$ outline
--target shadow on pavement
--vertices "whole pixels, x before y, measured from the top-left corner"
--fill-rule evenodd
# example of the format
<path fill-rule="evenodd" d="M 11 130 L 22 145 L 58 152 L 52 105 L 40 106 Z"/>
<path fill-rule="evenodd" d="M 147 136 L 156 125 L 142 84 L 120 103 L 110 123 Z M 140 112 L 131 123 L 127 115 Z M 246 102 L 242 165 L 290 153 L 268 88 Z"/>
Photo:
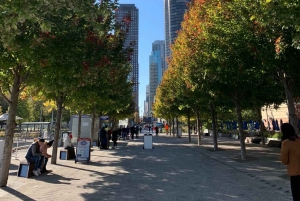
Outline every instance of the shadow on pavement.
<path fill-rule="evenodd" d="M 20 200 L 27 201 L 33 201 L 35 200 L 21 193 L 20 192 L 9 187 L 4 187 L 0 189 L 2 190 L 20 199 Z"/>

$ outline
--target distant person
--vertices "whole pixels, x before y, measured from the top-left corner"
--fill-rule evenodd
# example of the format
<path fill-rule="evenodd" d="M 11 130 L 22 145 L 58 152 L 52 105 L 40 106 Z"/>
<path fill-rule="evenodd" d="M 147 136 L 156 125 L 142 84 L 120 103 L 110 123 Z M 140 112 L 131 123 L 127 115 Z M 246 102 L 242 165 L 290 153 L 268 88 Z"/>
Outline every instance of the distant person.
<path fill-rule="evenodd" d="M 127 124 L 126 131 L 126 139 L 130 140 L 129 139 L 129 130 L 130 130 L 128 125 Z"/>
<path fill-rule="evenodd" d="M 283 135 L 282 139 L 281 154 L 281 160 L 283 164 L 287 165 L 287 171 L 290 178 L 291 189 L 293 198 L 294 201 L 300 201 L 300 140 L 295 131 L 292 125 L 288 123 L 284 123 L 283 125 L 282 123 L 281 130 Z"/>
<path fill-rule="evenodd" d="M 68 134 L 64 139 L 64 149 L 67 149 L 68 151 L 69 154 L 70 152 L 70 158 L 74 158 L 76 157 L 75 154 L 74 146 L 72 145 L 71 140 Z"/>
<path fill-rule="evenodd" d="M 169 127 L 169 125 L 167 124 L 165 125 L 166 135 L 168 135 Z"/>
<path fill-rule="evenodd" d="M 111 148 L 116 148 L 117 147 L 118 133 L 120 131 L 116 130 L 114 130 L 112 131 L 112 135 L 113 147 Z"/>
<path fill-rule="evenodd" d="M 142 132 L 142 126 L 139 127 L 140 133 Z"/>
<path fill-rule="evenodd" d="M 110 146 L 110 141 L 112 137 L 112 130 L 110 129 L 108 129 L 107 134 L 107 139 L 108 143 L 107 141 L 108 150 Z"/>
<path fill-rule="evenodd" d="M 44 143 L 37 140 L 33 142 L 28 149 L 25 157 L 28 163 L 33 162 L 34 162 L 34 168 L 33 173 L 36 177 L 37 176 L 41 174 L 41 170 L 40 168 L 42 164 L 42 159 L 41 161 L 42 153 L 40 151 L 40 146 Z"/>
<path fill-rule="evenodd" d="M 151 126 L 149 124 L 149 133 L 151 130 Z"/>
<path fill-rule="evenodd" d="M 124 141 L 126 137 L 126 129 L 124 125 L 122 128 L 122 137 Z"/>
<path fill-rule="evenodd" d="M 99 133 L 100 143 L 100 149 L 108 149 L 107 140 L 107 130 L 106 132 L 105 127 L 102 127 Z"/>
<path fill-rule="evenodd" d="M 133 127 L 132 125 L 130 128 L 131 139 L 134 139 L 135 129 L 134 125 Z"/>
<path fill-rule="evenodd" d="M 136 126 L 135 129 L 136 138 L 138 138 L 139 134 L 139 130 L 140 130 L 139 126 Z"/>
<path fill-rule="evenodd" d="M 157 137 L 159 133 L 159 129 L 157 125 L 155 128 L 156 135 Z"/>

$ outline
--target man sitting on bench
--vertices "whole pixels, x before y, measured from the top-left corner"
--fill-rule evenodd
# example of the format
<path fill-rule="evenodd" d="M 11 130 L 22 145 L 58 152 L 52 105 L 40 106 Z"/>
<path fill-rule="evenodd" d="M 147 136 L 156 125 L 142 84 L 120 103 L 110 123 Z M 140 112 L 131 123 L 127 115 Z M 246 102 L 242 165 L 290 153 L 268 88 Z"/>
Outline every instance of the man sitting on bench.
<path fill-rule="evenodd" d="M 40 144 L 41 146 L 43 142 L 38 141 L 34 141 L 29 148 L 25 157 L 28 163 L 33 162 L 34 162 L 35 166 L 34 167 L 33 173 L 36 177 L 37 176 L 41 174 L 41 170 L 40 168 L 42 164 L 42 160 L 41 159 L 42 153 L 40 151 Z"/>
<path fill-rule="evenodd" d="M 64 149 L 67 149 L 69 154 L 70 154 L 70 158 L 75 158 L 75 153 L 74 148 L 71 142 L 71 140 L 69 136 L 67 136 L 64 140 Z"/>

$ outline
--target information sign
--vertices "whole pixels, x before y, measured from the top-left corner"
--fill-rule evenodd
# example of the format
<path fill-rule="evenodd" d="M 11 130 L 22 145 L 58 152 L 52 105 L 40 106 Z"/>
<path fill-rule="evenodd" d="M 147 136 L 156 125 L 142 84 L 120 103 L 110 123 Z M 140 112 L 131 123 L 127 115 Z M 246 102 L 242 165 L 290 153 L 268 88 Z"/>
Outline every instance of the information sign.
<path fill-rule="evenodd" d="M 77 143 L 76 152 L 76 156 L 75 163 L 79 161 L 85 161 L 89 162 L 90 160 L 90 155 L 91 139 L 89 138 L 78 138 Z"/>

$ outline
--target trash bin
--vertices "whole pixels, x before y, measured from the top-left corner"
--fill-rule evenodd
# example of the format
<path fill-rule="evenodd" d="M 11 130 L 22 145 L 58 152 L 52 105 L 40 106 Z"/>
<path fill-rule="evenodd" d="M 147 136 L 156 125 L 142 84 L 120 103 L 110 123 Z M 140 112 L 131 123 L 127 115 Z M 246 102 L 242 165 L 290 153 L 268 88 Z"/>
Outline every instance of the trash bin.
<path fill-rule="evenodd" d="M 179 138 L 181 138 L 182 134 L 182 128 L 180 127 L 178 127 L 178 131 L 177 136 Z"/>
<path fill-rule="evenodd" d="M 143 139 L 144 143 L 143 149 L 153 149 L 154 148 L 153 145 L 153 141 L 152 134 L 148 133 L 149 134 L 144 134 L 144 141 Z"/>

